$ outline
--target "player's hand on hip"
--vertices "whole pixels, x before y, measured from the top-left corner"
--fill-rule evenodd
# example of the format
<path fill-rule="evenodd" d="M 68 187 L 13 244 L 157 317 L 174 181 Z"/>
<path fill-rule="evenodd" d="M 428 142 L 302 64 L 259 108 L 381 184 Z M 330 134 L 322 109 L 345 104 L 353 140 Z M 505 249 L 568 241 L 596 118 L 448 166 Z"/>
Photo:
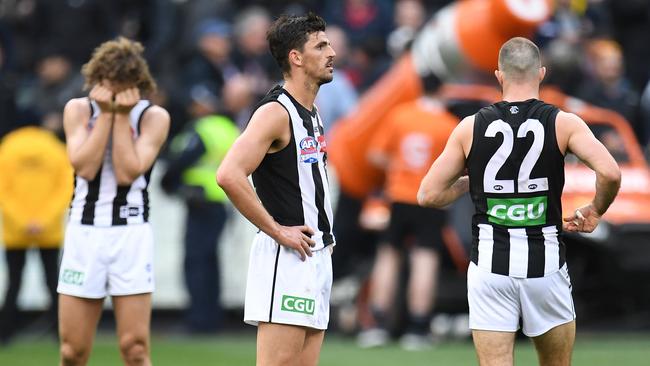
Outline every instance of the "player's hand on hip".
<path fill-rule="evenodd" d="M 130 88 L 122 91 L 116 94 L 115 99 L 115 109 L 116 113 L 124 114 L 128 114 L 135 105 L 137 104 L 140 99 L 140 94 L 138 88 Z"/>
<path fill-rule="evenodd" d="M 112 91 L 108 88 L 100 84 L 96 84 L 91 90 L 89 94 L 89 98 L 97 103 L 102 113 L 112 113 L 114 95 Z"/>
<path fill-rule="evenodd" d="M 573 216 L 565 217 L 564 219 L 563 230 L 570 232 L 579 232 L 590 233 L 597 227 L 601 216 L 597 212 L 593 204 L 588 204 L 575 210 Z"/>
<path fill-rule="evenodd" d="M 302 226 L 281 226 L 279 234 L 276 240 L 279 244 L 297 251 L 300 255 L 302 261 L 305 261 L 307 256 L 311 257 L 312 253 L 311 248 L 315 246 L 315 241 L 311 237 L 315 232 L 309 227 L 304 225 Z"/>

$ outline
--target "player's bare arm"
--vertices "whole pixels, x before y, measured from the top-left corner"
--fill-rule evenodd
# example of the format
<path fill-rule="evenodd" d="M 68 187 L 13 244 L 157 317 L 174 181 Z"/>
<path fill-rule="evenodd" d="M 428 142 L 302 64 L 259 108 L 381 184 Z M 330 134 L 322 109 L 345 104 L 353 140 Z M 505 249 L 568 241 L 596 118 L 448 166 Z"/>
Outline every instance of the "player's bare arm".
<path fill-rule="evenodd" d="M 469 180 L 467 176 L 461 176 L 465 167 L 465 160 L 471 146 L 474 120 L 474 116 L 469 116 L 462 120 L 454 130 L 450 136 L 444 149 L 440 156 L 434 162 L 421 183 L 417 197 L 419 205 L 423 206 L 441 208 L 449 205 L 469 190 Z"/>
<path fill-rule="evenodd" d="M 97 103 L 100 108 L 100 113 L 92 129 L 87 128 L 91 113 L 91 109 L 86 98 L 71 99 L 65 106 L 63 120 L 67 149 L 70 161 L 77 175 L 87 180 L 93 180 L 101 165 L 112 127 L 112 114 L 109 110 L 113 95 L 111 90 L 100 85 L 96 85 L 89 94 L 89 98 Z"/>
<path fill-rule="evenodd" d="M 267 153 L 273 153 L 286 147 L 290 140 L 289 116 L 286 110 L 278 103 L 267 103 L 259 108 L 252 117 L 247 128 L 235 142 L 220 165 L 217 174 L 217 182 L 224 190 L 235 207 L 253 224 L 272 238 L 281 245 L 297 250 L 303 260 L 312 254 L 310 248 L 316 243 L 309 237 L 314 233 L 312 229 L 306 226 L 287 227 L 277 223 L 260 202 L 247 177 L 259 166 Z"/>
<path fill-rule="evenodd" d="M 132 134 L 130 122 L 130 111 L 140 99 L 140 94 L 136 88 L 131 88 L 116 94 L 115 101 L 115 120 L 113 128 L 112 153 L 113 166 L 118 184 L 123 185 L 131 184 L 138 177 L 150 169 L 167 137 L 170 123 L 170 117 L 166 110 L 157 106 L 153 106 L 145 111 L 140 126 L 140 134 L 135 140 Z"/>
<path fill-rule="evenodd" d="M 562 152 L 570 152 L 574 154 L 596 173 L 596 191 L 593 201 L 587 205 L 576 209 L 574 215 L 564 218 L 564 229 L 569 231 L 592 232 L 597 226 L 601 216 L 605 213 L 617 194 L 621 180 L 620 170 L 615 160 L 603 145 L 593 134 L 584 121 L 572 113 L 559 112 L 557 118 L 556 125 L 559 147 Z"/>

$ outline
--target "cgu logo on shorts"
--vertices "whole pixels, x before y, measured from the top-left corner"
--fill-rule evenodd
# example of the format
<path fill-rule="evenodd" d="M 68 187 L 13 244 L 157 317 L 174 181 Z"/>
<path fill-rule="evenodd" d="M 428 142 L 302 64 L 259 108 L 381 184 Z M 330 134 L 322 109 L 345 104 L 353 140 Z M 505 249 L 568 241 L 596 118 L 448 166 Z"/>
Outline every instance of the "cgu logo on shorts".
<path fill-rule="evenodd" d="M 84 277 L 84 273 L 82 272 L 68 269 L 64 269 L 61 275 L 61 280 L 63 283 L 80 286 L 83 285 Z"/>
<path fill-rule="evenodd" d="M 283 295 L 281 307 L 281 310 L 285 311 L 301 313 L 312 315 L 314 314 L 315 304 L 315 300 L 311 299 L 291 296 L 287 295 Z"/>
<path fill-rule="evenodd" d="M 520 198 L 487 198 L 487 207 L 488 221 L 492 223 L 507 226 L 529 226 L 542 225 L 546 223 L 547 200 L 547 196 L 538 196 L 540 197 Z"/>
<path fill-rule="evenodd" d="M 299 144 L 300 150 L 299 155 L 300 153 L 300 162 L 312 164 L 318 162 L 318 145 L 317 140 L 310 136 L 307 136 L 301 140 Z"/>

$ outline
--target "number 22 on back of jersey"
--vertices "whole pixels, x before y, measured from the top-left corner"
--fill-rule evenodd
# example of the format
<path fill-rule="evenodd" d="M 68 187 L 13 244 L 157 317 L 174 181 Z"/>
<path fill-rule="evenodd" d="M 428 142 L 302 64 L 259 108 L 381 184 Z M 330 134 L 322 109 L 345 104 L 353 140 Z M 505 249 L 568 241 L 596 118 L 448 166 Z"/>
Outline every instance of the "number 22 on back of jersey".
<path fill-rule="evenodd" d="M 517 186 L 517 193 L 524 193 L 548 191 L 548 180 L 546 177 L 538 178 L 530 178 L 530 175 L 542 152 L 544 145 L 545 132 L 542 124 L 536 119 L 528 119 L 518 127 L 516 138 L 525 138 L 529 132 L 533 132 L 533 142 L 531 147 L 526 154 L 519 168 L 517 180 L 499 179 L 496 178 L 497 172 L 501 169 L 512 152 L 515 138 L 513 129 L 509 124 L 500 119 L 490 123 L 485 133 L 485 137 L 496 137 L 499 133 L 503 135 L 503 142 L 488 162 L 485 169 L 483 180 L 484 192 L 489 193 L 515 193 L 515 183 Z"/>

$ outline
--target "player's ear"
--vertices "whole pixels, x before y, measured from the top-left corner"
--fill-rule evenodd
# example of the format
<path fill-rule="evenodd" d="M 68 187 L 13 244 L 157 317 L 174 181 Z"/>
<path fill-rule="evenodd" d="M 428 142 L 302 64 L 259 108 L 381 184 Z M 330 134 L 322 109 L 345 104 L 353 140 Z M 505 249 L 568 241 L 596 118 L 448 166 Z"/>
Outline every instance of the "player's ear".
<path fill-rule="evenodd" d="M 544 78 L 546 73 L 546 69 L 543 65 L 539 70 L 539 79 L 540 83 Z"/>
<path fill-rule="evenodd" d="M 294 49 L 289 52 L 289 62 L 298 66 L 301 66 L 302 64 L 302 57 L 301 53 L 297 50 Z"/>
<path fill-rule="evenodd" d="M 500 85 L 503 85 L 503 73 L 499 70 L 495 70 L 494 72 L 495 76 L 498 81 Z"/>

